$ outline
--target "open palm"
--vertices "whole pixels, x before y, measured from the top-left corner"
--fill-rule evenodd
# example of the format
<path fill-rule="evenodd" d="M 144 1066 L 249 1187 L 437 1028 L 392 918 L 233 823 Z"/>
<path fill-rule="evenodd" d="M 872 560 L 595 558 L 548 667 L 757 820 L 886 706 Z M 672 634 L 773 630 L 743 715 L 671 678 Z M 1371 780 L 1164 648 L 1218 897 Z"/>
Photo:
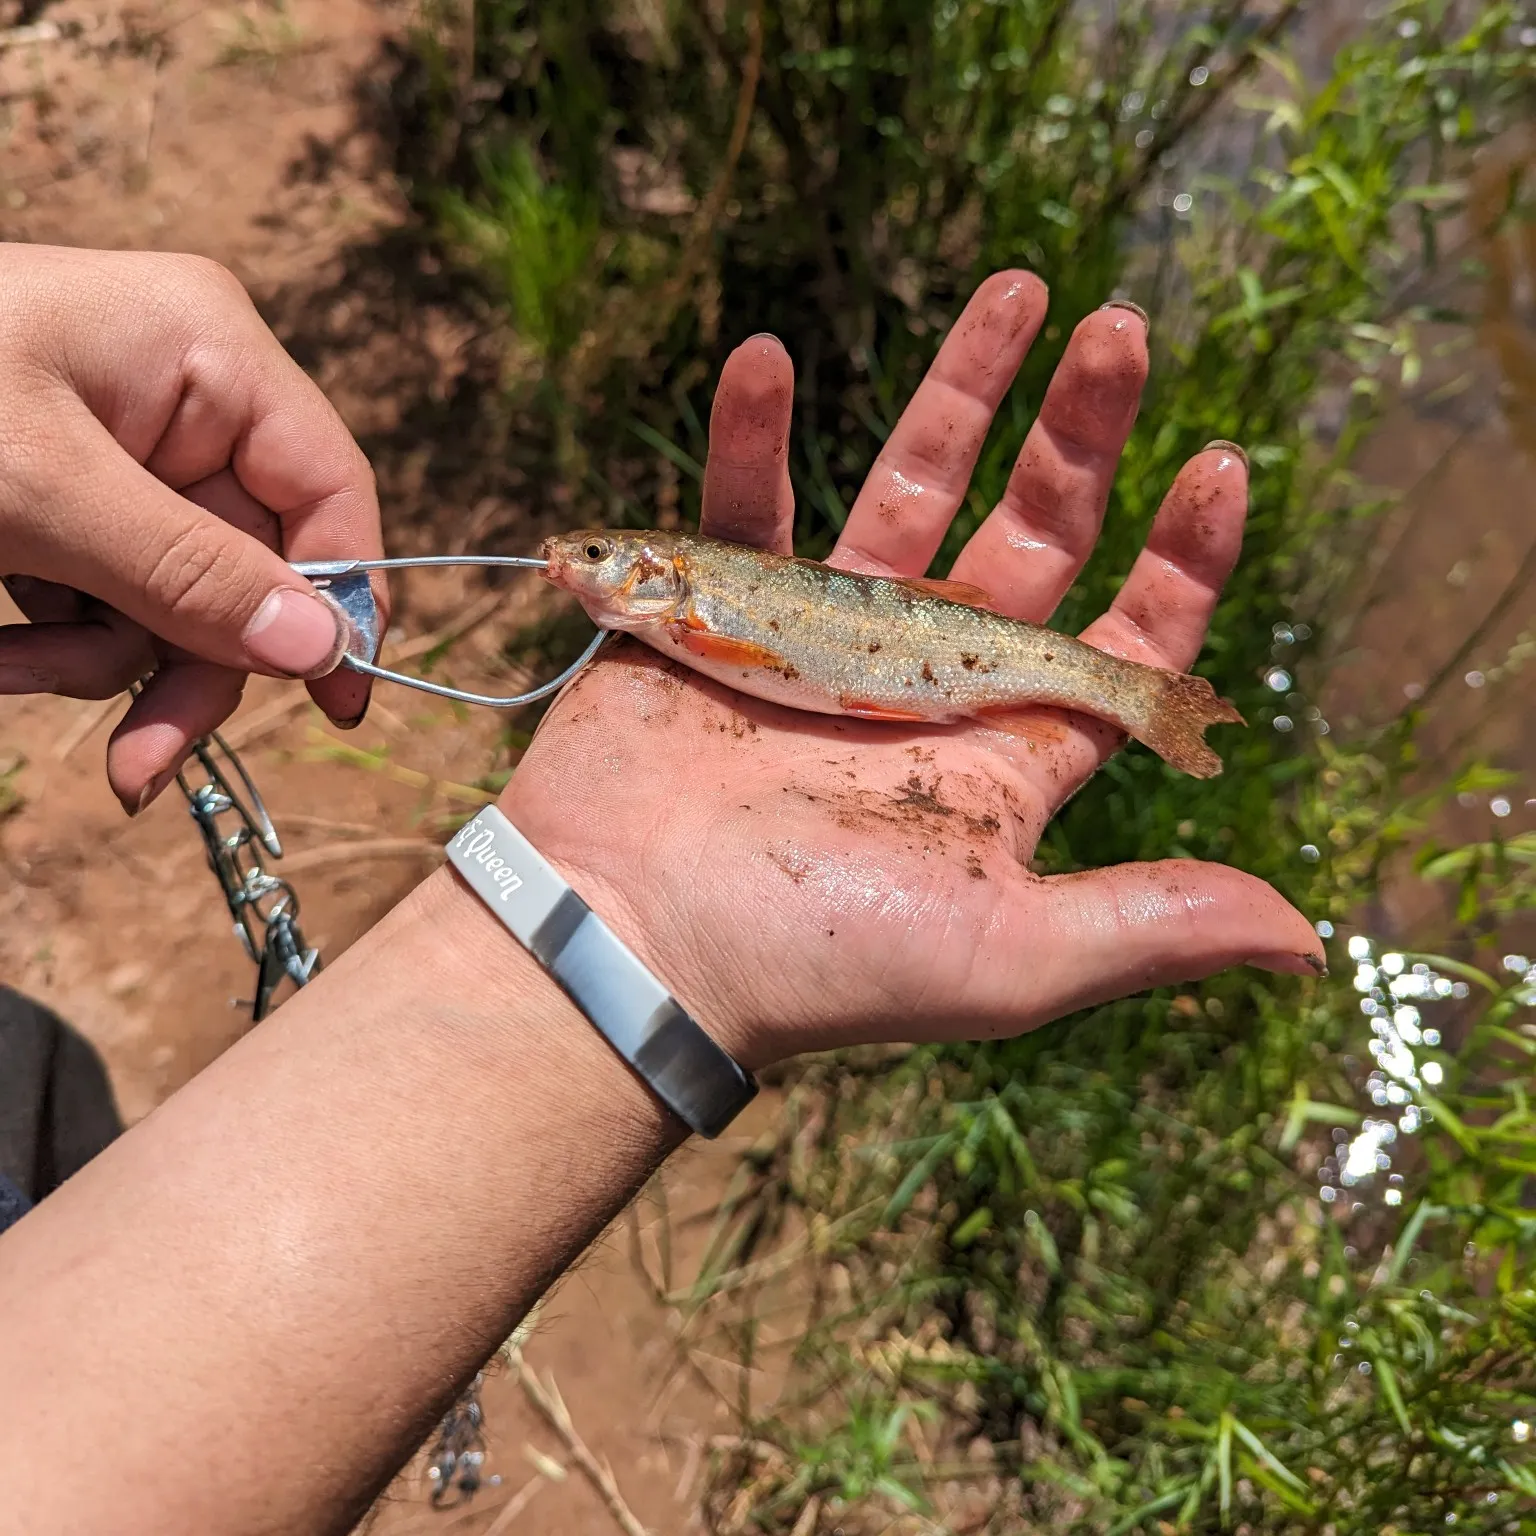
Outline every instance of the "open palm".
<path fill-rule="evenodd" d="M 978 1038 L 1016 1033 L 1089 1003 L 1247 963 L 1304 974 L 1322 963 L 1309 922 L 1262 881 L 1227 867 L 1174 859 L 1042 879 L 1028 868 L 1039 836 L 1053 814 L 1123 741 L 1098 720 L 1055 712 L 1064 739 L 1049 746 L 978 726 L 907 726 L 803 714 L 740 696 L 625 638 L 614 640 L 552 707 L 502 801 L 509 815 L 737 1058 L 753 1066 L 802 1051 L 873 1039 Z M 1138 311 L 1110 305 L 1078 325 L 997 506 L 965 548 L 951 574 L 988 590 L 998 611 L 1043 623 L 1091 553 L 1146 377 L 1146 326 Z M 863 486 L 829 563 L 882 576 L 924 574 L 962 500 L 989 424 L 1045 317 L 1045 286 L 1026 272 L 988 278 L 962 313 Z M 1229 444 L 1199 453 L 1176 479 L 1120 596 L 1081 638 L 1116 655 L 1182 671 L 1196 658 L 1221 587 L 1238 555 L 1246 510 L 1247 464 Z M 713 409 L 702 532 L 788 553 L 794 505 L 786 466 L 793 370 L 777 340 L 753 337 L 726 362 Z"/>

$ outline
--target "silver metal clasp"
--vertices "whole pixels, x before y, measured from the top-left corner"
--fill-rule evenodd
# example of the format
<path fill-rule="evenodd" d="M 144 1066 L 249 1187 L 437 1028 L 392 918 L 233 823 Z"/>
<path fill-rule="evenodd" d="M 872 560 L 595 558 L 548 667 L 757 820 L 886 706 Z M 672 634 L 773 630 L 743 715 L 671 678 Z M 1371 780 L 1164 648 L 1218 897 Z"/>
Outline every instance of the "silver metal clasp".
<path fill-rule="evenodd" d="M 350 622 L 353 636 L 341 663 L 360 673 L 460 702 L 507 710 L 531 703 L 555 693 L 579 673 L 597 653 L 608 632 L 600 629 L 579 657 L 555 678 L 528 692 L 506 698 L 468 692 L 382 668 L 375 663 L 380 641 L 378 612 L 368 575 L 370 571 L 439 566 L 491 566 L 542 569 L 549 563 L 542 558 L 480 555 L 387 558 L 383 559 L 294 562 L 291 566 L 335 602 Z"/>

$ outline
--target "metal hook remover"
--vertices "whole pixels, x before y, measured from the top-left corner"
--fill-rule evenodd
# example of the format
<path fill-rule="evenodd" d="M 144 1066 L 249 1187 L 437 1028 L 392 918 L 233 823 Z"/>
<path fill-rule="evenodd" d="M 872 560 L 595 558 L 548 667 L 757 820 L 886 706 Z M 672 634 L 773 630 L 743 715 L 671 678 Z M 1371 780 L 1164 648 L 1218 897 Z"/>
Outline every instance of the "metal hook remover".
<path fill-rule="evenodd" d="M 506 710 L 538 701 L 558 691 L 589 663 L 604 641 L 608 632 L 600 629 L 581 655 L 555 678 L 525 693 L 505 698 L 473 693 L 386 669 L 374 664 L 380 642 L 378 612 L 368 575 L 370 571 L 423 567 L 462 566 L 544 568 L 549 564 L 543 558 L 481 555 L 401 557 L 379 559 L 294 562 L 291 568 L 307 578 L 345 614 L 352 633 L 341 663 L 360 673 L 461 702 Z"/>

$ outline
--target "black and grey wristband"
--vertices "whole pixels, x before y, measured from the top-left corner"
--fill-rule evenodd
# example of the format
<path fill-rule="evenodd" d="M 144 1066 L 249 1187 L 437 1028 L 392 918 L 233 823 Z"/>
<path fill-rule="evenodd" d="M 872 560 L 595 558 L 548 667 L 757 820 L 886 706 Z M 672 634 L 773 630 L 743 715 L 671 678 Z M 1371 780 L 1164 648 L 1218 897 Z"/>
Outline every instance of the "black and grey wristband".
<path fill-rule="evenodd" d="M 715 1138 L 757 1094 L 756 1080 L 713 1041 L 654 976 L 497 808 L 488 805 L 453 837 L 447 848 L 448 859 L 501 923 L 531 953 L 612 1046 L 671 1111 L 695 1133 Z"/>

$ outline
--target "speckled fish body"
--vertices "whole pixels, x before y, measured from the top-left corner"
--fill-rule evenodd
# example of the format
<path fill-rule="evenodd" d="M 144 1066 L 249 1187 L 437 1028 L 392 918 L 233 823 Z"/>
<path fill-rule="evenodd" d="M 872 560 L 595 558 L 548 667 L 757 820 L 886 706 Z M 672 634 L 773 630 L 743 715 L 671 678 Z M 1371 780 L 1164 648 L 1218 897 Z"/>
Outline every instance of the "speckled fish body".
<path fill-rule="evenodd" d="M 1049 705 L 1092 715 L 1124 730 L 1185 771 L 1204 778 L 1221 772 L 1221 761 L 1202 738 L 1206 725 L 1242 719 L 1204 680 L 1116 658 L 1071 637 L 988 610 L 985 593 L 953 583 L 876 578 L 693 535 L 586 531 L 546 540 L 547 578 L 576 594 L 596 623 L 628 632 L 723 684 L 768 701 L 808 711 L 880 720 L 934 723 L 974 720 L 1041 740 L 1065 734 L 1028 706 Z"/>

